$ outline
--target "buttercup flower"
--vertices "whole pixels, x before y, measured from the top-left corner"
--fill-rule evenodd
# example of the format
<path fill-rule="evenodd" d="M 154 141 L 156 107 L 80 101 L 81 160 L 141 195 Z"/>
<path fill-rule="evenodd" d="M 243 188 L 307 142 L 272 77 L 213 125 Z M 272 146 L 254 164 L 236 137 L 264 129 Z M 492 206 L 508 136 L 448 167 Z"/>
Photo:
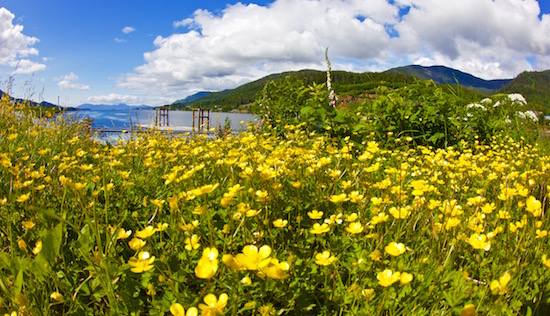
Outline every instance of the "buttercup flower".
<path fill-rule="evenodd" d="M 243 267 L 249 270 L 256 270 L 265 266 L 270 262 L 271 248 L 267 245 L 262 246 L 258 251 L 257 246 L 253 245 L 249 245 L 244 247 L 243 248 L 242 253 L 236 255 L 236 261 L 238 265 Z"/>
<path fill-rule="evenodd" d="M 402 272 L 400 276 L 400 283 L 403 285 L 409 284 L 413 279 L 413 275 L 409 273 L 405 272 Z"/>
<path fill-rule="evenodd" d="M 322 211 L 314 210 L 310 212 L 307 212 L 308 217 L 310 217 L 310 219 L 321 219 L 323 215 L 323 213 Z"/>
<path fill-rule="evenodd" d="M 275 258 L 271 258 L 268 264 L 260 269 L 258 274 L 260 277 L 267 276 L 270 278 L 278 280 L 284 279 L 289 276 L 288 272 L 290 268 L 289 262 L 279 262 L 279 260 Z"/>
<path fill-rule="evenodd" d="M 146 243 L 147 242 L 138 238 L 134 237 L 129 243 L 130 248 L 135 251 L 137 251 L 144 247 Z"/>
<path fill-rule="evenodd" d="M 148 271 L 154 267 L 153 262 L 155 261 L 155 257 L 150 255 L 148 252 L 139 252 L 136 259 L 136 257 L 129 258 L 131 259 L 127 262 L 131 267 L 131 271 L 135 273 L 139 273 Z"/>
<path fill-rule="evenodd" d="M 211 316 L 222 315 L 224 309 L 227 304 L 228 299 L 228 295 L 226 293 L 222 293 L 218 298 L 213 294 L 207 294 L 204 298 L 204 304 L 199 304 L 199 308 L 202 312 L 201 315 L 206 316 Z"/>
<path fill-rule="evenodd" d="M 195 275 L 199 278 L 205 279 L 209 279 L 213 277 L 216 273 L 218 268 L 218 262 L 217 258 L 218 254 L 218 250 L 215 248 L 205 248 L 202 256 L 195 268 Z"/>
<path fill-rule="evenodd" d="M 288 224 L 288 220 L 278 219 L 274 221 L 273 222 L 273 226 L 279 228 L 283 228 Z"/>
<path fill-rule="evenodd" d="M 331 254 L 329 251 L 324 251 L 321 253 L 316 254 L 315 259 L 315 263 L 319 265 L 326 266 L 330 265 L 331 264 L 338 259 L 332 255 Z"/>
<path fill-rule="evenodd" d="M 498 279 L 500 280 L 495 280 L 491 281 L 490 286 L 491 292 L 492 290 L 493 295 L 504 295 L 507 291 L 506 284 L 510 281 L 511 277 L 508 271 L 507 271 Z"/>
<path fill-rule="evenodd" d="M 182 305 L 178 303 L 175 303 L 170 306 L 170 313 L 175 316 L 196 316 L 198 315 L 198 311 L 196 307 L 192 307 L 187 310 L 187 313 L 185 313 L 185 311 Z"/>
<path fill-rule="evenodd" d="M 482 249 L 486 251 L 488 251 L 489 250 L 491 246 L 490 241 L 487 240 L 487 236 L 484 234 L 473 233 L 467 241 L 474 249 Z"/>
<path fill-rule="evenodd" d="M 189 239 L 189 237 L 185 239 L 185 249 L 189 251 L 195 250 L 199 248 L 200 246 L 199 242 L 200 238 L 195 234 L 193 234 Z"/>
<path fill-rule="evenodd" d="M 153 226 L 149 225 L 142 230 L 136 232 L 135 235 L 137 237 L 143 239 L 145 239 L 151 236 L 157 231 Z"/>
<path fill-rule="evenodd" d="M 345 193 L 341 193 L 343 194 L 336 195 L 332 195 L 329 199 L 332 203 L 341 203 L 349 200 L 349 199 Z"/>
<path fill-rule="evenodd" d="M 363 232 L 364 228 L 360 222 L 351 222 L 353 223 L 349 223 L 348 227 L 345 228 L 347 232 L 351 233 L 352 234 L 358 234 L 362 232 Z"/>
<path fill-rule="evenodd" d="M 330 228 L 328 224 L 327 223 L 323 223 L 321 226 L 319 223 L 315 223 L 311 229 L 310 230 L 311 233 L 314 234 L 322 234 L 327 232 L 330 231 Z"/>
<path fill-rule="evenodd" d="M 402 254 L 406 251 L 406 249 L 403 243 L 399 243 L 399 244 L 395 242 L 391 242 L 390 244 L 385 247 L 385 252 L 391 255 L 392 256 L 398 256 Z"/>
<path fill-rule="evenodd" d="M 395 272 L 395 273 L 388 269 L 386 269 L 383 271 L 378 273 L 377 276 L 378 282 L 381 286 L 386 287 L 390 286 L 394 283 L 401 280 L 400 279 L 401 273 L 399 272 Z"/>
<path fill-rule="evenodd" d="M 35 247 L 32 250 L 33 254 L 37 255 L 41 252 L 42 248 L 42 241 L 40 240 L 35 243 Z"/>

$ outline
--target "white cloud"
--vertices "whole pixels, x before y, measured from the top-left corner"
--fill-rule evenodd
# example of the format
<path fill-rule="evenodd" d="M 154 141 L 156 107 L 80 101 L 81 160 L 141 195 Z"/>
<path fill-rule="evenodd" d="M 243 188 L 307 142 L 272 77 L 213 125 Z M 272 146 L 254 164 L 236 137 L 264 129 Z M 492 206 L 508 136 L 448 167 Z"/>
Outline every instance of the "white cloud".
<path fill-rule="evenodd" d="M 124 103 L 130 105 L 137 105 L 146 104 L 145 100 L 141 97 L 132 95 L 125 95 L 113 93 L 107 95 L 91 96 L 87 98 L 87 102 L 94 104 L 117 104 Z"/>
<path fill-rule="evenodd" d="M 122 30 L 123 33 L 125 34 L 129 34 L 137 30 L 135 29 L 137 28 L 130 26 L 125 26 Z"/>
<path fill-rule="evenodd" d="M 538 67 L 550 65 L 550 14 L 538 19 L 540 11 L 537 0 L 392 0 L 317 0 L 305 1 L 277 0 L 266 6 L 237 4 L 228 6 L 218 14 L 198 9 L 192 16 L 173 23 L 175 28 L 182 28 L 181 32 L 165 37 L 159 36 L 154 40 L 155 50 L 144 53 L 145 63 L 119 78 L 118 87 L 138 89 L 177 98 L 196 90 L 218 90 L 232 87 L 274 72 L 307 68 L 324 69 L 324 49 L 328 46 L 333 68 L 357 71 L 383 70 L 388 68 L 417 62 L 426 65 L 441 64 L 474 74 L 486 79 L 512 77 L 532 67 L 527 58 L 536 59 Z"/>
<path fill-rule="evenodd" d="M 54 78 L 54 81 L 57 81 L 57 85 L 60 89 L 65 90 L 90 90 L 90 86 L 88 85 L 83 84 L 75 82 L 73 81 L 77 81 L 79 78 L 77 75 L 72 72 L 70 74 L 59 77 Z"/>
<path fill-rule="evenodd" d="M 123 43 L 127 42 L 127 40 L 119 38 L 120 37 L 115 37 L 114 42 L 117 43 Z"/>
<path fill-rule="evenodd" d="M 38 50 L 33 47 L 39 40 L 35 37 L 27 36 L 23 34 L 23 25 L 13 25 L 13 20 L 16 16 L 4 7 L 0 7 L 0 65 L 8 65 L 15 68 L 14 74 L 20 74 L 31 73 L 42 70 L 43 70 L 47 67 L 43 64 L 37 63 L 26 58 L 30 56 L 38 55 Z"/>

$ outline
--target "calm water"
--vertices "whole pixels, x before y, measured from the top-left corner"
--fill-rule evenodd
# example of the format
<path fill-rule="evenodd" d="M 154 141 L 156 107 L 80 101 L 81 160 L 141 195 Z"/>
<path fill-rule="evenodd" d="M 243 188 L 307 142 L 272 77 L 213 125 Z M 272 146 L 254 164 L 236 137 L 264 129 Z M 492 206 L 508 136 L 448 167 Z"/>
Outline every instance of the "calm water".
<path fill-rule="evenodd" d="M 129 130 L 139 125 L 145 126 L 154 125 L 156 115 L 155 110 L 134 110 L 130 109 L 118 110 L 93 110 L 84 109 L 72 112 L 67 112 L 65 116 L 80 120 L 88 117 L 94 120 L 91 128 L 103 128 L 120 130 L 124 129 Z M 210 127 L 216 127 L 218 122 L 223 126 L 227 117 L 231 124 L 231 129 L 235 132 L 246 128 L 246 122 L 253 122 L 257 117 L 251 114 L 233 113 L 210 112 Z M 169 111 L 169 126 L 183 126 L 190 127 L 193 125 L 192 112 L 186 111 Z M 243 125 L 238 124 L 240 121 L 244 121 Z"/>

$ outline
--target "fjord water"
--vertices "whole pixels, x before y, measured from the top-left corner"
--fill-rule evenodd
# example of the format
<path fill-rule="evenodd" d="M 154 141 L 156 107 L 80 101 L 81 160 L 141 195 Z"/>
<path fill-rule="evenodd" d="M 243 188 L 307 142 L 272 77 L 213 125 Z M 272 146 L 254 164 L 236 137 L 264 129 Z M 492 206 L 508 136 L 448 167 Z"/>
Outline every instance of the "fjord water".
<path fill-rule="evenodd" d="M 134 129 L 140 125 L 143 127 L 154 126 L 155 120 L 156 110 L 140 109 L 97 109 L 84 109 L 68 112 L 64 115 L 72 119 L 80 120 L 88 118 L 93 120 L 91 127 L 97 129 L 122 130 L 129 130 Z M 253 122 L 257 117 L 251 114 L 245 113 L 210 112 L 210 127 L 217 127 L 218 123 L 222 126 L 224 126 L 226 118 L 230 121 L 232 131 L 245 130 L 247 122 Z M 188 111 L 169 111 L 169 126 L 178 127 L 182 126 L 190 128 L 193 124 L 192 112 Z M 244 124 L 239 124 L 242 120 Z"/>

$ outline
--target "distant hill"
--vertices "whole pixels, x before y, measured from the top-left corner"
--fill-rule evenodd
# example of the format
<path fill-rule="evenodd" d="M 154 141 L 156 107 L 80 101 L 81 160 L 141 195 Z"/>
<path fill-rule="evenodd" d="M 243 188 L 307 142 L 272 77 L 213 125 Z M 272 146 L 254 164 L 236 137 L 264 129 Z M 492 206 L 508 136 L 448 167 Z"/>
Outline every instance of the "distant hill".
<path fill-rule="evenodd" d="M 539 72 L 523 72 L 510 82 L 503 87 L 499 92 L 504 93 L 520 93 L 525 97 L 529 104 L 534 106 L 539 110 L 550 113 L 550 70 Z"/>
<path fill-rule="evenodd" d="M 27 99 L 15 98 L 9 96 L 10 100 L 12 100 L 17 103 L 28 102 L 33 106 L 38 106 L 38 105 L 46 108 L 50 108 L 57 107 L 57 105 L 51 103 L 46 101 L 43 101 L 39 103 L 33 101 L 25 100 Z M 4 91 L 0 90 L 0 97 L 2 97 L 5 93 Z"/>
<path fill-rule="evenodd" d="M 198 98 L 194 98 L 191 101 L 179 100 L 170 105 L 171 109 L 188 109 L 200 107 L 223 111 L 229 111 L 240 108 L 252 103 L 260 96 L 265 84 L 269 81 L 291 76 L 298 78 L 307 84 L 326 82 L 326 71 L 310 70 L 295 71 L 273 74 L 240 86 L 236 88 L 219 92 L 212 92 Z M 354 96 L 368 91 L 382 85 L 389 86 L 395 88 L 406 84 L 415 82 L 417 79 L 409 75 L 397 73 L 357 73 L 342 71 L 333 71 L 331 74 L 334 89 L 340 94 Z"/>
<path fill-rule="evenodd" d="M 455 84 L 457 83 L 463 86 L 472 88 L 483 93 L 493 93 L 512 81 L 512 79 L 486 80 L 479 78 L 467 73 L 454 69 L 443 66 L 434 66 L 426 67 L 418 65 L 407 66 L 394 68 L 386 71 L 389 72 L 396 72 L 414 76 L 418 78 L 428 80 L 430 79 L 437 83 L 444 84 Z"/>
<path fill-rule="evenodd" d="M 182 103 L 186 103 L 194 101 L 203 97 L 213 92 L 207 91 L 200 91 L 202 92 L 198 92 L 183 99 L 178 100 L 173 102 L 175 104 Z"/>
<path fill-rule="evenodd" d="M 78 110 L 98 110 L 102 111 L 113 110 L 117 110 L 121 111 L 128 110 L 149 109 L 153 109 L 154 107 L 146 105 L 139 105 L 133 106 L 122 103 L 120 104 L 83 104 L 76 106 L 77 111 Z"/>

